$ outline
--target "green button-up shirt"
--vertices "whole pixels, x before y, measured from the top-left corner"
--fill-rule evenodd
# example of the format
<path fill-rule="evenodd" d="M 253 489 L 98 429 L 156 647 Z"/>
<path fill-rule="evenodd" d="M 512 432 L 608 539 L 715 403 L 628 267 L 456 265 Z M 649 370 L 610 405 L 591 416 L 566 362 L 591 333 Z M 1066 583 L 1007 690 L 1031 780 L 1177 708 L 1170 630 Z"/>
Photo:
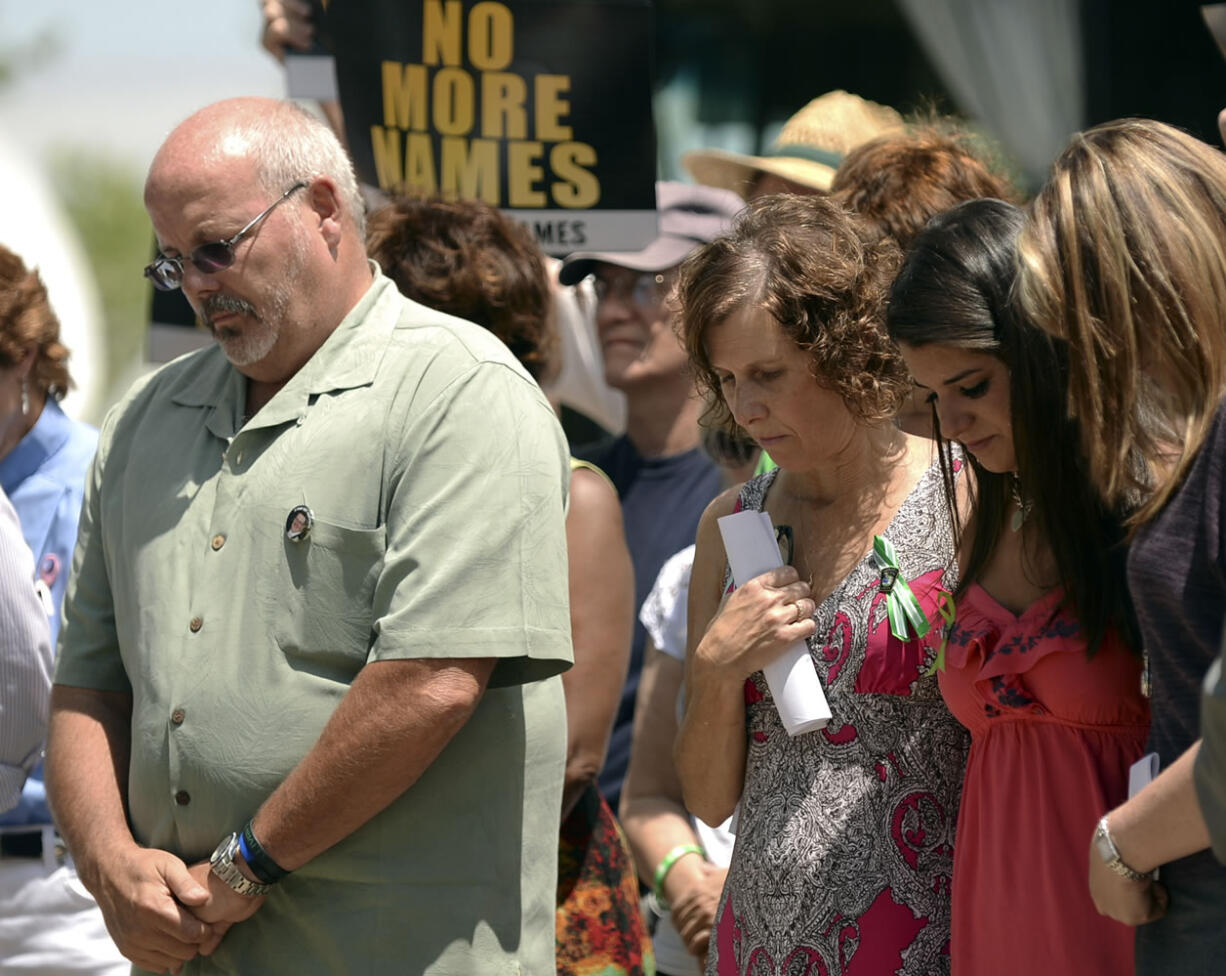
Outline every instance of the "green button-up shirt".
<path fill-rule="evenodd" d="M 138 385 L 108 416 L 90 475 L 68 597 L 56 681 L 64 684 L 133 694 L 129 816 L 137 840 L 194 862 L 247 820 L 311 747 L 356 674 L 369 660 L 499 657 L 479 709 L 422 778 L 382 814 L 279 884 L 257 915 L 229 931 L 216 955 L 190 964 L 194 973 L 545 973 L 553 970 L 557 830 L 565 752 L 565 716 L 558 674 L 571 660 L 563 515 L 569 472 L 566 446 L 546 399 L 505 348 L 483 329 L 409 302 L 378 274 L 370 290 L 307 364 L 250 421 L 243 422 L 246 382 L 215 347 L 177 360 Z M 309 509 L 311 527 L 298 542 L 288 537 L 287 524 L 298 507 Z"/>

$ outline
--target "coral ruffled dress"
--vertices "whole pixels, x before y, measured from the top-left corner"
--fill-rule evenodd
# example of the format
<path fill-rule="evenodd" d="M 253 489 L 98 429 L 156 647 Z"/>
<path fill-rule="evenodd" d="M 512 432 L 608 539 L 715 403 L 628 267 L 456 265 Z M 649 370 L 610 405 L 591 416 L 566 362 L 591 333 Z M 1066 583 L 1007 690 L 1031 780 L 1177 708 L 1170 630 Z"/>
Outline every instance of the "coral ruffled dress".
<path fill-rule="evenodd" d="M 950 709 L 973 735 L 956 834 L 953 877 L 952 968 L 954 975 L 1122 976 L 1133 972 L 1133 930 L 1097 914 L 1087 890 L 1087 862 L 1090 839 L 1099 816 L 1126 798 L 1129 766 L 1142 755 L 1149 722 L 1148 706 L 1140 691 L 1140 662 L 1112 635 L 1090 660 L 1073 613 L 1060 607 L 1061 591 L 1047 593 L 1018 616 L 999 604 L 979 584 L 971 584 L 958 602 L 939 685 Z"/>

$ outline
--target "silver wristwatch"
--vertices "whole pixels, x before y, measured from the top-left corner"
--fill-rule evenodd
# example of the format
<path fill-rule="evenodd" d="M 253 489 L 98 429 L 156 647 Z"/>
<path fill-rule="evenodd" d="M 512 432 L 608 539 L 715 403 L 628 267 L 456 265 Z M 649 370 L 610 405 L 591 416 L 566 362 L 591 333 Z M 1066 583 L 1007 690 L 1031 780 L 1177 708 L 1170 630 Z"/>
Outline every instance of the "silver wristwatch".
<path fill-rule="evenodd" d="M 232 833 L 221 841 L 210 857 L 211 870 L 234 891 L 241 895 L 252 897 L 263 896 L 271 890 L 272 886 L 258 883 L 250 880 L 244 876 L 234 861 L 235 854 L 239 851 L 239 838 L 237 833 Z"/>
<path fill-rule="evenodd" d="M 1126 864 L 1122 859 L 1108 829 L 1108 819 L 1105 814 L 1098 822 L 1093 839 L 1094 847 L 1098 854 L 1110 869 L 1119 875 L 1133 881 L 1140 881 L 1151 880 L 1153 874 L 1138 872 Z"/>

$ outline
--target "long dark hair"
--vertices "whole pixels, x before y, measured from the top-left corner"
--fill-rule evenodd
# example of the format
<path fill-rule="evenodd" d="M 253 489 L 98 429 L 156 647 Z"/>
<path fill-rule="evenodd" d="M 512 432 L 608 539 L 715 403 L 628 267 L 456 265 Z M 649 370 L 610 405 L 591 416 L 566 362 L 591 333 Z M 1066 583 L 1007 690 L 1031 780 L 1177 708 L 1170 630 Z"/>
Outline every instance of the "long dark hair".
<path fill-rule="evenodd" d="M 1078 617 L 1092 657 L 1110 627 L 1134 650 L 1138 641 L 1125 578 L 1125 521 L 1128 513 L 1103 501 L 1090 479 L 1078 422 L 1067 414 L 1068 347 L 1023 320 L 1010 296 L 1016 276 L 1016 242 L 1024 221 L 1022 210 L 1001 200 L 983 199 L 966 202 L 933 219 L 915 240 L 891 291 L 886 325 L 893 340 L 913 346 L 940 344 L 987 353 L 1001 360 L 1009 370 L 1012 428 L 1020 492 L 1030 508 L 1022 531 L 1037 534 L 1053 554 L 1067 604 Z M 976 479 L 972 494 L 977 527 L 970 555 L 962 570 L 959 593 L 983 574 L 1005 527 L 1013 491 L 1012 475 L 989 472 L 967 452 Z M 959 535 L 961 525 L 954 488 L 952 446 L 942 436 L 934 407 L 933 420 L 950 513 Z"/>

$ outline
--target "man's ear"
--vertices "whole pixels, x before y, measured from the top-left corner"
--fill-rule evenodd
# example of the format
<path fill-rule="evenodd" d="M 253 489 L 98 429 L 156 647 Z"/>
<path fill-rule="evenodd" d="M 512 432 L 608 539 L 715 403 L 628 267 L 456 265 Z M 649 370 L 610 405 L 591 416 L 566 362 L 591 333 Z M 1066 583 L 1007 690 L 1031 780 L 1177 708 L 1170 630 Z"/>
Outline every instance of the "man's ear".
<path fill-rule="evenodd" d="M 341 240 L 343 226 L 346 216 L 341 200 L 341 195 L 335 183 L 328 176 L 318 176 L 307 187 L 307 204 L 316 214 L 319 230 L 329 250 L 334 252 Z"/>

